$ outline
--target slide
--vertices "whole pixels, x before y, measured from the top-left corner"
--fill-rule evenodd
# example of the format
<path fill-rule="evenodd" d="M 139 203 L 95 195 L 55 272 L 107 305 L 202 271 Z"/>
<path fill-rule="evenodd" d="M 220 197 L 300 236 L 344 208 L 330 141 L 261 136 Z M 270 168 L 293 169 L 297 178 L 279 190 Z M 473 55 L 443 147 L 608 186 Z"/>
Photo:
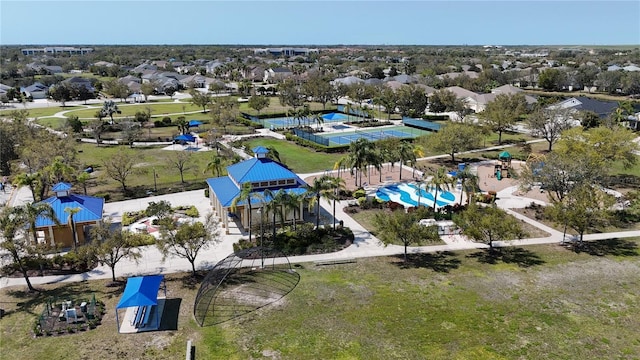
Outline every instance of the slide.
<path fill-rule="evenodd" d="M 501 170 L 498 170 L 496 173 L 496 177 L 499 182 L 502 178 Z"/>

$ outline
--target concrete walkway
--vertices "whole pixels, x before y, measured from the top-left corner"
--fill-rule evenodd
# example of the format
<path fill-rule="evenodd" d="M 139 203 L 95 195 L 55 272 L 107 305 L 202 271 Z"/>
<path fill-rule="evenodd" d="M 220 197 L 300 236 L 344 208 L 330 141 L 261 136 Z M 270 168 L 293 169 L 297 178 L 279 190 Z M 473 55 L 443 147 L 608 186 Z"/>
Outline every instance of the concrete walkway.
<path fill-rule="evenodd" d="M 343 250 L 332 253 L 289 257 L 290 263 L 298 263 L 342 259 L 397 255 L 403 254 L 405 247 L 397 245 L 384 246 L 380 240 L 373 236 L 343 210 L 349 201 L 343 201 L 336 205 L 336 218 L 343 221 L 345 226 L 351 228 L 355 236 L 355 243 Z M 155 246 L 141 247 L 142 258 L 137 262 L 124 259 L 116 267 L 116 276 L 120 278 L 125 277 L 160 273 L 164 274 L 189 271 L 191 267 L 185 259 L 174 257 L 164 259 Z M 210 209 L 209 200 L 204 197 L 204 190 L 191 191 L 110 203 L 105 204 L 104 213 L 115 221 L 120 221 L 124 212 L 145 209 L 149 202 L 167 200 L 174 206 L 193 205 L 200 211 L 201 221 Z M 245 235 L 235 224 L 231 222 L 228 235 L 221 231 L 220 242 L 200 252 L 195 266 L 199 269 L 208 269 L 233 252 L 233 244 Z M 495 246 L 520 246 L 557 243 L 562 242 L 562 233 L 512 211 L 507 210 L 516 217 L 551 234 L 549 237 L 517 240 L 501 242 L 495 242 Z M 31 277 L 33 285 L 39 284 L 80 281 L 98 279 L 107 279 L 111 277 L 110 267 L 99 266 L 93 270 L 82 274 L 58 276 Z M 475 243 L 461 237 L 447 237 L 445 245 L 410 247 L 408 253 L 431 253 L 436 252 L 488 248 L 485 244 Z M 499 195 L 498 205 L 502 207 L 506 206 L 510 208 L 524 207 L 530 203 L 531 199 L 517 197 L 509 194 L 512 189 L 504 189 Z M 621 232 L 585 235 L 585 240 L 597 240 L 611 238 L 640 237 L 640 231 Z M 17 206 L 33 199 L 27 187 L 21 187 L 11 198 L 11 205 Z M 19 277 L 13 278 L 2 277 L 0 281 L 0 288 L 25 285 L 24 279 Z M 333 207 L 331 202 L 321 200 L 322 213 L 331 217 Z"/>

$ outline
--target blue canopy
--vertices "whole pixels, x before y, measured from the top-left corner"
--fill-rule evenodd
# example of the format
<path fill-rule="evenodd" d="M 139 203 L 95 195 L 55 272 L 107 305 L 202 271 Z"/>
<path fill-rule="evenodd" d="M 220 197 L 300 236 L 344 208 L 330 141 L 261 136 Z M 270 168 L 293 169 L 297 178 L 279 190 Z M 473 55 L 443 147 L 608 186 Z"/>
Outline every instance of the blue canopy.
<path fill-rule="evenodd" d="M 182 141 L 193 142 L 195 141 L 195 137 L 193 135 L 187 134 L 182 134 L 184 135 L 180 135 L 174 138 L 176 140 Z"/>
<path fill-rule="evenodd" d="M 188 124 L 189 127 L 198 127 L 198 126 L 203 124 L 203 123 L 197 120 L 190 120 Z"/>
<path fill-rule="evenodd" d="M 157 305 L 157 297 L 161 282 L 163 281 L 164 277 L 163 275 L 153 275 L 155 276 L 134 277 L 128 278 L 124 292 L 116 308 L 117 309 L 140 306 Z"/>
<path fill-rule="evenodd" d="M 324 114 L 322 117 L 327 120 L 342 120 L 348 118 L 344 115 L 339 113 L 327 113 L 329 114 Z"/>

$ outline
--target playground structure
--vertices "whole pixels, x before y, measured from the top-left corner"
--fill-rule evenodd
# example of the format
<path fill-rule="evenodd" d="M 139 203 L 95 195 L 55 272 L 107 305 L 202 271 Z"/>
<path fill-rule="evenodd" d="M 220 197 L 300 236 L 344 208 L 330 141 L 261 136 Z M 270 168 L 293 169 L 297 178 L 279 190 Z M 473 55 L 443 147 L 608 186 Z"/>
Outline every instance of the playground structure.
<path fill-rule="evenodd" d="M 511 178 L 512 165 L 511 164 L 512 158 L 509 152 L 503 150 L 498 156 L 499 164 L 496 164 L 494 168 L 494 175 L 496 179 L 500 181 L 503 178 Z"/>

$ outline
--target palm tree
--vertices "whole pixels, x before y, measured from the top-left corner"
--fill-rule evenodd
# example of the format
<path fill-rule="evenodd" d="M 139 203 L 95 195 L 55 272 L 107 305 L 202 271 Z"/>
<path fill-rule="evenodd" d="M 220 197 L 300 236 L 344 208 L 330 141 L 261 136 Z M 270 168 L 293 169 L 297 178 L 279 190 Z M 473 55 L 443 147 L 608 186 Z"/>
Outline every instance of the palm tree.
<path fill-rule="evenodd" d="M 59 221 L 52 207 L 47 203 L 38 203 L 28 202 L 16 208 L 14 214 L 16 214 L 24 226 L 29 229 L 33 238 L 33 243 L 37 244 L 37 237 L 36 222 L 39 217 L 50 220 L 58 226 Z"/>
<path fill-rule="evenodd" d="M 112 100 L 107 100 L 103 103 L 103 107 L 100 111 L 103 117 L 109 116 L 111 120 L 111 124 L 113 124 L 114 120 L 113 119 L 113 114 L 115 113 L 120 114 L 121 112 L 118 107 L 116 103 Z"/>
<path fill-rule="evenodd" d="M 297 226 L 297 215 L 300 210 L 301 205 L 305 202 L 305 198 L 304 194 L 290 193 L 285 197 L 285 204 L 284 202 L 285 209 L 293 211 L 293 229 L 295 230 Z"/>
<path fill-rule="evenodd" d="M 478 178 L 477 174 L 472 173 L 469 166 L 465 166 L 465 168 L 457 173 L 457 178 L 461 180 L 461 193 L 459 205 L 462 205 L 462 194 L 465 193 L 467 194 L 467 203 L 469 203 L 471 193 L 477 190 L 478 186 Z"/>
<path fill-rule="evenodd" d="M 317 128 L 321 127 L 324 123 L 325 120 L 324 119 L 322 115 L 322 113 L 316 113 L 312 115 L 311 118 L 316 124 L 316 128 Z"/>
<path fill-rule="evenodd" d="M 214 154 L 211 161 L 207 164 L 205 170 L 204 168 L 204 173 L 211 171 L 212 175 L 215 175 L 216 177 L 220 177 L 224 163 L 224 159 L 218 154 Z"/>
<path fill-rule="evenodd" d="M 397 150 L 398 152 L 398 156 L 400 160 L 400 172 L 399 179 L 402 180 L 402 168 L 406 161 L 415 162 L 416 158 L 414 151 L 414 145 L 406 141 L 402 141 L 399 146 Z"/>
<path fill-rule="evenodd" d="M 17 175 L 14 181 L 15 184 L 18 188 L 22 186 L 28 186 L 35 200 L 36 192 L 36 187 L 39 183 L 40 174 L 36 172 L 30 174 L 24 173 Z"/>
<path fill-rule="evenodd" d="M 413 145 L 413 156 L 411 160 L 411 164 L 413 171 L 411 176 L 415 177 L 415 167 L 417 159 L 423 157 L 425 155 L 423 147 L 419 145 Z"/>
<path fill-rule="evenodd" d="M 189 130 L 189 124 L 187 120 L 186 120 L 184 116 L 179 116 L 181 117 L 178 117 L 175 123 L 177 125 L 178 129 L 183 135 L 187 133 Z"/>
<path fill-rule="evenodd" d="M 417 180 L 417 188 L 415 192 L 418 196 L 417 206 L 415 207 L 420 207 L 421 197 L 423 186 L 423 181 L 419 180 L 418 182 Z"/>
<path fill-rule="evenodd" d="M 252 221 L 252 199 L 260 199 L 260 195 L 253 192 L 253 188 L 250 182 L 246 182 L 241 185 L 240 192 L 233 200 L 231 206 L 232 211 L 235 211 L 237 209 L 238 203 L 245 201 L 247 202 L 249 212 L 248 223 L 248 229 L 249 241 L 251 241 Z"/>
<path fill-rule="evenodd" d="M 373 143 L 365 138 L 360 138 L 355 141 L 351 143 L 349 149 L 349 153 L 345 162 L 351 169 L 352 175 L 355 168 L 356 174 L 356 182 L 358 185 L 358 172 L 360 172 L 360 179 L 359 186 L 362 186 L 362 170 L 365 169 L 372 159 L 372 154 L 375 149 Z"/>
<path fill-rule="evenodd" d="M 73 241 L 74 247 L 74 251 L 77 251 L 77 242 L 78 244 L 77 233 L 76 224 L 74 219 L 74 215 L 82 210 L 81 209 L 80 207 L 64 207 L 64 212 L 68 214 L 67 223 L 70 228 L 72 232 Z"/>
<path fill-rule="evenodd" d="M 435 173 L 428 179 L 426 183 L 429 188 L 434 188 L 434 202 L 433 209 L 435 213 L 437 205 L 437 201 L 438 191 L 451 190 L 451 183 L 452 183 L 451 179 L 446 172 L 444 167 L 443 169 L 442 167 L 437 169 Z"/>
<path fill-rule="evenodd" d="M 264 198 L 270 199 L 267 203 L 265 207 L 266 211 L 272 213 L 272 222 L 273 230 L 272 238 L 274 242 L 276 238 L 276 217 L 279 216 L 282 224 L 284 225 L 284 215 L 282 209 L 286 201 L 287 193 L 282 189 L 277 190 L 279 191 L 274 192 L 268 189 L 264 190 Z"/>
<path fill-rule="evenodd" d="M 327 189 L 322 192 L 322 196 L 329 201 L 333 200 L 333 229 L 336 230 L 336 201 L 338 198 L 338 192 L 345 188 L 344 179 L 337 177 L 327 177 Z"/>
<path fill-rule="evenodd" d="M 316 228 L 320 227 L 319 226 L 320 214 L 320 199 L 323 194 L 326 190 L 330 189 L 329 184 L 332 180 L 331 181 L 332 177 L 325 175 L 314 178 L 312 185 L 305 185 L 305 196 L 309 198 L 309 208 L 310 212 L 315 205 L 316 209 Z"/>

